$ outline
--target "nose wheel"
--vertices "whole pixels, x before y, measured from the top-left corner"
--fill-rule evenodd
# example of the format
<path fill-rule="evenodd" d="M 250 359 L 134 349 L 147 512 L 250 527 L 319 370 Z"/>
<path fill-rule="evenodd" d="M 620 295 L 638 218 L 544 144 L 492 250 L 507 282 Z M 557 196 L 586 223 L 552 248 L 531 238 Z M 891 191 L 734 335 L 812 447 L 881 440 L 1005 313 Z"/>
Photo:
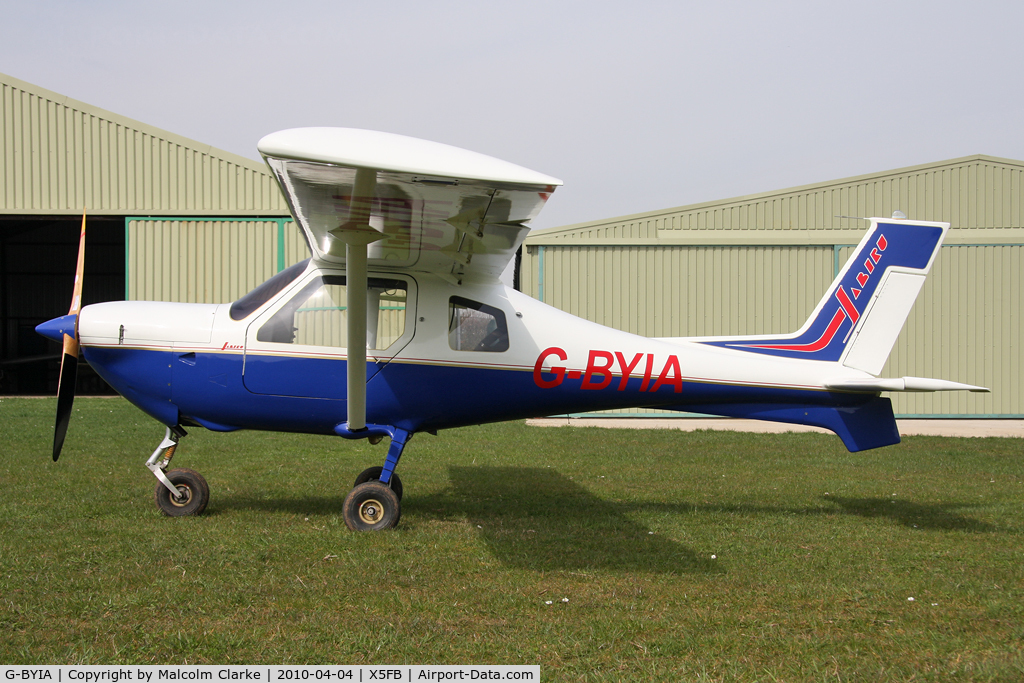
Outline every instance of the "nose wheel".
<path fill-rule="evenodd" d="M 189 469 L 177 469 L 167 472 L 165 476 L 178 493 L 176 498 L 163 483 L 159 482 L 156 487 L 155 497 L 158 508 L 165 514 L 172 517 L 198 515 L 204 511 L 209 499 L 209 488 L 204 478 L 198 473 Z"/>

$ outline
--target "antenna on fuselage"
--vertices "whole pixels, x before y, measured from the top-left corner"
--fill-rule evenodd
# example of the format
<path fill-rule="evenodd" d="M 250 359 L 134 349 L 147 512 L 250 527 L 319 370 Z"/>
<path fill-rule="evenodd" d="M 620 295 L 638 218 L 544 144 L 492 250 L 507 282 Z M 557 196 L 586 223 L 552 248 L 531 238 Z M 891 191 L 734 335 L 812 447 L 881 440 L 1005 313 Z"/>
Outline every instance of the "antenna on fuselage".
<path fill-rule="evenodd" d="M 367 302 L 368 280 L 367 273 L 368 245 L 386 237 L 369 223 L 374 195 L 376 190 L 376 171 L 372 169 L 357 169 L 352 192 L 348 221 L 329 231 L 332 236 L 346 245 L 347 323 L 347 404 L 348 430 L 357 431 L 366 429 L 366 370 Z"/>

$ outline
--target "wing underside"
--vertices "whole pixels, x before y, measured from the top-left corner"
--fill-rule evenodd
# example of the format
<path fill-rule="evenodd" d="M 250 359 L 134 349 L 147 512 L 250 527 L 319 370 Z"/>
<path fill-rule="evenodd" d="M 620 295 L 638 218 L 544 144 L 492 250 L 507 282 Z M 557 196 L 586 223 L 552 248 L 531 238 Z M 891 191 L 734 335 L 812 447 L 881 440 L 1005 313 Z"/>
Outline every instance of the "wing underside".
<path fill-rule="evenodd" d="M 308 149 L 269 144 L 264 139 L 259 147 L 283 190 L 293 214 L 304 233 L 315 261 L 336 266 L 345 264 L 345 244 L 361 231 L 359 238 L 368 243 L 368 265 L 372 268 L 398 268 L 435 273 L 455 282 L 467 278 L 498 278 L 530 230 L 525 224 L 537 215 L 560 180 L 484 157 L 455 158 L 458 163 L 417 166 L 428 172 L 418 171 L 400 155 L 375 154 L 372 144 L 362 158 L 322 153 L 312 144 Z M 328 128 L 321 136 L 342 146 L 356 142 L 402 143 L 413 139 L 361 131 Z M 416 140 L 420 146 L 412 150 L 430 161 L 455 148 Z M 481 169 L 480 158 L 495 163 Z M 523 171 L 517 174 L 505 172 L 509 168 Z M 355 133 L 366 133 L 369 138 L 355 137 Z"/>

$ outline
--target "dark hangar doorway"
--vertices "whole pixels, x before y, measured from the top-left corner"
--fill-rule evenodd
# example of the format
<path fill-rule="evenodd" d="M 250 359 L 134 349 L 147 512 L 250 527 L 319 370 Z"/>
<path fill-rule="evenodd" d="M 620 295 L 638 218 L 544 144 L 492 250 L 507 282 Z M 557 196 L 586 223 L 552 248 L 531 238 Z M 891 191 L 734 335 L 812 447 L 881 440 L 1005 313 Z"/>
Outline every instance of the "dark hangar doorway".
<path fill-rule="evenodd" d="M 81 222 L 81 216 L 0 216 L 0 395 L 56 395 L 62 346 L 39 335 L 33 330 L 39 323 L 66 314 L 71 303 Z M 82 298 L 84 304 L 125 299 L 125 218 L 121 216 L 88 216 L 87 224 L 85 272 Z M 77 394 L 113 394 L 113 390 L 85 363 L 80 363 L 78 371 Z"/>

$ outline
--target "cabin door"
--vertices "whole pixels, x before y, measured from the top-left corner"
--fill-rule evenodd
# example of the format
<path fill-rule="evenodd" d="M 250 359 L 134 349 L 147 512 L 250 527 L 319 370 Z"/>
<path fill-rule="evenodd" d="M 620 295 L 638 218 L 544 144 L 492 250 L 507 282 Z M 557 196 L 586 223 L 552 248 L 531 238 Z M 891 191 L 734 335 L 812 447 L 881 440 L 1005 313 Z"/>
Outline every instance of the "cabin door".
<path fill-rule="evenodd" d="M 250 392 L 258 394 L 344 400 L 347 394 L 347 303 L 349 294 L 344 276 L 313 272 L 302 286 L 293 289 L 251 323 L 247 329 L 243 383 Z M 415 318 L 415 284 L 411 279 L 393 276 L 379 277 L 371 275 L 368 282 L 367 297 L 367 382 L 412 340 Z"/>

